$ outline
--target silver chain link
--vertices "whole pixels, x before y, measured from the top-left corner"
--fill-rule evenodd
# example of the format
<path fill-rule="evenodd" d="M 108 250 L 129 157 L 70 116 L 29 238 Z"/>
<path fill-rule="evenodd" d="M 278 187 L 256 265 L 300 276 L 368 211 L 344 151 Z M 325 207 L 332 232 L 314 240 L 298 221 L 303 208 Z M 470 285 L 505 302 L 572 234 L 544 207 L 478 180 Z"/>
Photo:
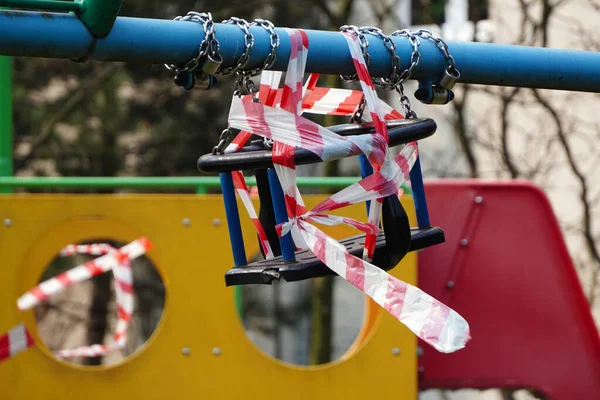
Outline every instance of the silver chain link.
<path fill-rule="evenodd" d="M 410 66 L 406 69 L 400 74 L 399 83 L 401 84 L 408 80 L 411 76 L 414 69 L 420 63 L 421 57 L 419 50 L 420 42 L 418 38 L 410 31 L 406 29 L 403 29 L 392 32 L 390 36 L 407 37 L 409 41 L 413 48 L 413 52 L 411 53 Z"/>
<path fill-rule="evenodd" d="M 261 27 L 267 31 L 270 35 L 270 39 L 271 51 L 263 63 L 262 70 L 271 68 L 276 60 L 276 52 L 280 44 L 280 39 L 278 34 L 274 31 L 274 25 L 270 21 L 262 19 L 255 19 L 251 24 L 251 26 L 257 26 Z"/>
<path fill-rule="evenodd" d="M 270 21 L 262 19 L 255 19 L 251 24 L 242 18 L 232 17 L 230 19 L 223 21 L 223 23 L 234 24 L 244 31 L 244 43 L 245 47 L 244 52 L 237 61 L 235 66 L 218 71 L 223 75 L 229 75 L 236 73 L 248 76 L 255 76 L 259 74 L 265 69 L 271 68 L 276 59 L 276 52 L 280 44 L 280 40 L 279 35 L 274 31 L 274 26 Z M 266 30 L 270 35 L 270 40 L 271 50 L 261 66 L 247 70 L 243 70 L 250 58 L 250 54 L 255 42 L 254 36 L 250 31 L 251 26 L 257 26 Z"/>
<path fill-rule="evenodd" d="M 250 25 L 246 20 L 236 17 L 232 17 L 228 19 L 221 22 L 224 24 L 233 24 L 240 28 L 244 33 L 244 53 L 239 57 L 234 66 L 223 69 L 219 71 L 220 74 L 225 76 L 230 75 L 237 72 L 243 68 L 247 63 L 250 57 L 250 52 L 254 44 L 254 36 L 250 33 L 249 29 Z"/>
<path fill-rule="evenodd" d="M 369 67 L 370 63 L 370 56 L 367 50 L 369 45 L 368 39 L 364 33 L 357 26 L 351 25 L 344 25 L 338 29 L 341 32 L 350 32 L 354 33 L 357 37 L 362 50 L 363 55 L 367 68 Z M 359 80 L 358 75 L 359 74 L 355 73 L 351 75 L 340 75 L 341 78 L 347 82 L 355 82 Z"/>
<path fill-rule="evenodd" d="M 225 128 L 222 132 L 219 138 L 219 141 L 217 145 L 213 147 L 212 152 L 213 155 L 219 154 L 223 154 L 224 149 L 231 132 L 229 128 Z"/>
<path fill-rule="evenodd" d="M 400 71 L 401 62 L 400 58 L 396 53 L 396 46 L 392 39 L 389 36 L 385 35 L 381 29 L 376 27 L 362 27 L 358 29 L 364 33 L 376 36 L 380 38 L 390 53 L 392 70 L 389 77 L 381 78 L 378 82 L 374 80 L 374 84 L 381 87 L 385 90 L 393 90 L 400 80 L 399 69 Z"/>
<path fill-rule="evenodd" d="M 455 60 L 449 52 L 448 47 L 446 43 L 442 38 L 436 37 L 428 30 L 424 29 L 421 29 L 414 34 L 427 40 L 433 41 L 443 54 L 445 58 L 447 66 L 446 65 L 446 70 L 454 74 L 459 74 L 456 65 Z"/>
<path fill-rule="evenodd" d="M 419 64 L 421 57 L 419 50 L 420 41 L 416 36 L 407 30 L 396 31 L 389 36 L 384 34 L 380 28 L 374 27 L 358 27 L 350 25 L 345 25 L 340 28 L 341 32 L 349 31 L 355 34 L 359 39 L 365 61 L 370 59 L 367 50 L 369 42 L 365 35 L 368 34 L 375 36 L 382 40 L 391 56 L 391 72 L 389 76 L 381 78 L 379 81 L 374 81 L 374 84 L 388 91 L 392 90 L 396 90 L 400 97 L 400 102 L 405 112 L 405 118 L 416 118 L 417 116 L 411 106 L 410 99 L 405 95 L 404 90 L 403 83 L 409 79 L 415 67 Z M 401 61 L 396 52 L 396 47 L 395 43 L 390 36 L 404 36 L 408 38 L 413 48 L 409 67 L 400 73 Z M 350 120 L 352 122 L 360 122 L 365 107 L 364 96 L 358 107 L 355 111 Z M 349 76 L 341 76 L 345 80 L 350 82 L 358 80 L 357 74 Z"/>
<path fill-rule="evenodd" d="M 392 32 L 390 36 L 407 37 L 413 48 L 411 55 L 409 67 L 402 72 L 399 76 L 396 86 L 394 87 L 398 94 L 400 103 L 404 109 L 406 118 L 417 118 L 417 114 L 412 108 L 410 100 L 404 92 L 404 88 L 403 84 L 411 77 L 413 71 L 418 65 L 421 59 L 421 55 L 419 51 L 420 41 L 409 29 L 403 29 Z"/>
<path fill-rule="evenodd" d="M 215 28 L 211 13 L 200 13 L 192 11 L 189 11 L 186 16 L 178 16 L 173 20 L 180 21 L 188 21 L 200 24 L 204 30 L 205 36 L 199 46 L 197 55 L 186 63 L 183 67 L 179 67 L 173 64 L 165 64 L 166 68 L 177 73 L 194 71 L 199 66 L 202 59 L 210 54 L 214 56 L 218 55 L 220 48 L 215 35 Z"/>
<path fill-rule="evenodd" d="M 403 83 L 399 83 L 395 88 L 398 93 L 399 97 L 399 100 L 405 112 L 405 118 L 417 118 L 417 114 L 413 109 L 412 111 L 412 106 L 409 98 L 405 95 L 404 90 Z"/>
<path fill-rule="evenodd" d="M 349 122 L 352 123 L 361 123 L 362 121 L 362 117 L 364 113 L 366 106 L 366 99 L 364 95 L 363 95 L 360 102 L 357 106 L 352 115 Z"/>

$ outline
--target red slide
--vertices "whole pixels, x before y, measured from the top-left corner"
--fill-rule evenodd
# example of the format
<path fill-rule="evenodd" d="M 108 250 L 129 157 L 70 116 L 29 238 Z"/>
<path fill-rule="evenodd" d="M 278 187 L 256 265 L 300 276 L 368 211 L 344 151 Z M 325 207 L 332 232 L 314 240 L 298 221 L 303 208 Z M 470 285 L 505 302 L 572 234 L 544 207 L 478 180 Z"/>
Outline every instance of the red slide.
<path fill-rule="evenodd" d="M 566 400 L 600 399 L 600 338 L 553 211 L 545 194 L 527 182 L 489 182 L 474 180 L 438 180 L 426 182 L 425 188 L 432 223 L 445 231 L 446 243 L 423 250 L 419 255 L 419 286 L 464 316 L 470 325 L 472 339 L 464 349 L 451 354 L 440 353 L 419 342 L 424 354 L 419 359 L 421 390 L 436 388 L 452 389 L 467 388 L 525 388 L 536 389 L 552 399 Z"/>

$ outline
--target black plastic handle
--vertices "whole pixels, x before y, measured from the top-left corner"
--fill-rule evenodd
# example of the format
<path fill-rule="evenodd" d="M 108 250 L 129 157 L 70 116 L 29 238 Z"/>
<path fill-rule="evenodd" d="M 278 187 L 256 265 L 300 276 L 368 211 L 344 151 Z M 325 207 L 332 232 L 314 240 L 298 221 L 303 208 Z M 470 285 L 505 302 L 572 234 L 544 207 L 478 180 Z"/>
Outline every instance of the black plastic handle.
<path fill-rule="evenodd" d="M 251 145 L 243 148 L 239 152 L 215 155 L 209 154 L 201 156 L 197 163 L 199 170 L 205 173 L 230 172 L 235 170 L 258 169 L 265 169 L 273 167 L 271 151 L 265 149 L 260 141 L 253 141 Z M 437 128 L 435 121 L 429 118 L 406 119 L 386 121 L 389 137 L 389 146 L 391 147 L 426 138 L 434 134 Z M 375 134 L 372 122 L 368 124 L 345 124 L 333 126 L 328 128 L 338 134 L 344 136 L 367 134 Z M 324 161 L 318 155 L 302 148 L 296 148 L 294 157 L 296 165 L 312 164 Z"/>

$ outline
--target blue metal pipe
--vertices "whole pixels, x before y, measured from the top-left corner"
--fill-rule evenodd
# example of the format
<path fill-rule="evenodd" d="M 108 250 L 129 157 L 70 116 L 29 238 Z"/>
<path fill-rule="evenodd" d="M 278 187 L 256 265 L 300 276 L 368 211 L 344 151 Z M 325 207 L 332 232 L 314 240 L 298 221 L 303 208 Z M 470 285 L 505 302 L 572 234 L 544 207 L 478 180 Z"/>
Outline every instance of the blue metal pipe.
<path fill-rule="evenodd" d="M 422 173 L 420 162 L 420 157 L 418 157 L 410 172 L 411 187 L 417 220 L 418 226 L 420 228 L 427 228 L 431 226 L 430 221 L 424 188 Z"/>
<path fill-rule="evenodd" d="M 222 193 L 226 214 L 226 216 L 232 251 L 235 266 L 247 265 L 244 242 L 241 227 L 234 186 L 232 176 L 230 172 L 219 174 L 222 188 Z"/>
<path fill-rule="evenodd" d="M 0 55 L 45 57 L 75 59 L 84 55 L 92 48 L 89 59 L 96 60 L 147 63 L 184 63 L 194 56 L 204 35 L 202 27 L 194 22 L 123 17 L 119 17 L 108 36 L 98 40 L 95 49 L 91 45 L 92 38 L 80 20 L 74 15 L 12 11 L 0 11 Z M 594 52 L 468 42 L 447 42 L 461 75 L 461 83 L 555 89 L 600 93 L 600 53 Z M 338 32 L 306 30 L 311 45 L 305 71 L 327 74 L 352 74 L 354 69 L 345 40 Z M 216 24 L 216 36 L 220 43 L 223 67 L 232 66 L 243 50 L 244 35 L 238 27 L 227 24 Z M 412 79 L 436 78 L 442 75 L 445 60 L 435 44 L 427 40 L 421 40 L 421 62 L 412 75 Z M 370 71 L 373 76 L 386 76 L 390 73 L 391 57 L 380 39 L 369 39 Z M 248 67 L 259 66 L 270 52 L 269 36 L 265 29 L 254 27 L 250 31 L 256 36 Z M 283 29 L 276 29 L 282 39 L 273 70 L 286 70 L 289 52 L 289 38 Z M 403 70 L 408 66 L 412 48 L 406 38 L 394 37 Z"/>
<path fill-rule="evenodd" d="M 275 169 L 268 169 L 268 175 L 275 217 L 277 224 L 284 223 L 289 221 L 285 202 L 284 193 L 277 175 Z M 286 262 L 295 262 L 295 246 L 290 232 L 280 237 L 280 242 L 282 253 L 282 259 Z"/>

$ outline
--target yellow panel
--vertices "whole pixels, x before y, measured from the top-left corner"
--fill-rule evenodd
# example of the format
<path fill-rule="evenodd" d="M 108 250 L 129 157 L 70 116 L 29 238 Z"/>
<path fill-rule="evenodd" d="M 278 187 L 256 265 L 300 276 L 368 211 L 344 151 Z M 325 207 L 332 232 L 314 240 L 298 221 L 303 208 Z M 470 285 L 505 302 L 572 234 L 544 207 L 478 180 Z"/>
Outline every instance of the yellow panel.
<path fill-rule="evenodd" d="M 354 346 L 353 353 L 334 363 L 313 367 L 290 366 L 266 355 L 247 339 L 242 325 L 235 312 L 233 288 L 224 286 L 224 274 L 233 264 L 221 196 L 167 195 L 2 195 L 0 199 L 0 220 L 11 218 L 11 227 L 0 226 L 0 333 L 23 320 L 39 343 L 32 310 L 21 314 L 16 307 L 16 298 L 37 283 L 43 270 L 65 244 L 103 236 L 126 242 L 146 235 L 155 247 L 147 254 L 162 276 L 167 289 L 165 307 L 161 323 L 145 347 L 120 364 L 104 367 L 81 367 L 55 360 L 41 343 L 0 365 L 1 399 L 27 399 L 42 398 L 102 400 L 139 399 L 282 399 L 417 398 L 416 338 L 407 328 L 369 301 L 368 321 Z M 416 253 L 410 253 L 391 273 L 413 285 L 416 281 Z M 248 254 L 255 254 L 258 250 L 253 228 L 245 213 L 241 210 L 243 231 Z M 342 209 L 340 214 L 365 221 L 365 205 L 361 204 Z M 357 231 L 344 226 L 323 229 L 336 238 L 355 235 Z M 409 197 L 401 200 L 414 225 L 414 209 Z M 304 196 L 309 208 L 320 200 L 322 196 Z M 184 347 L 191 348 L 191 354 L 186 356 L 180 351 Z M 221 355 L 212 355 L 213 347 L 221 348 Z M 182 225 L 183 218 L 190 218 L 191 226 Z M 219 226 L 212 225 L 215 217 L 224 222 Z M 399 355 L 393 355 L 392 348 L 402 349 Z"/>

